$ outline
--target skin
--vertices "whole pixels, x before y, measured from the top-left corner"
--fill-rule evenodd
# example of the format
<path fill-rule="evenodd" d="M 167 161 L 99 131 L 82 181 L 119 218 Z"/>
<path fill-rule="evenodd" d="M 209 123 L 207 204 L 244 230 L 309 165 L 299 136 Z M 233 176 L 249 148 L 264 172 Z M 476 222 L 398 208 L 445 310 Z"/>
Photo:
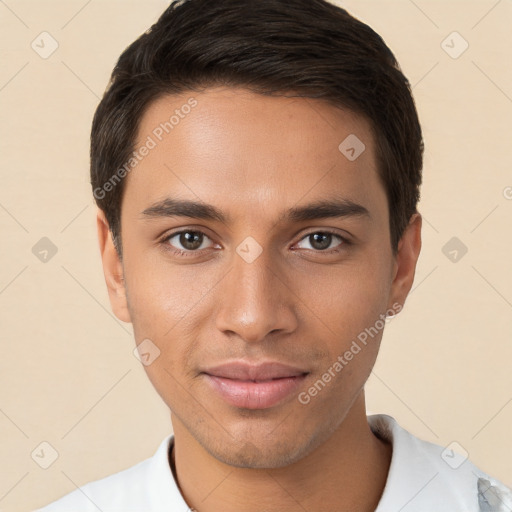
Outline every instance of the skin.
<path fill-rule="evenodd" d="M 421 245 L 421 214 L 413 215 L 394 256 L 391 250 L 387 196 L 377 174 L 372 133 L 366 119 L 315 99 L 260 96 L 245 89 L 216 87 L 204 91 L 164 97 L 151 104 L 140 122 L 137 147 L 143 143 L 156 127 L 192 96 L 199 102 L 128 175 L 121 213 L 123 260 L 116 253 L 103 212 L 98 212 L 98 232 L 105 276 L 113 311 L 120 320 L 133 323 L 136 343 L 148 338 L 160 349 L 160 356 L 145 369 L 153 385 L 170 409 L 176 445 L 172 455 L 180 489 L 189 506 L 201 512 L 351 510 L 374 511 L 384 488 L 391 457 L 391 447 L 372 433 L 366 420 L 364 386 L 378 354 L 382 330 L 306 405 L 299 403 L 296 393 L 269 409 L 250 410 L 230 406 L 206 384 L 203 368 L 233 359 L 278 361 L 310 371 L 299 391 L 307 391 L 366 328 L 395 304 L 403 305 L 411 288 Z M 349 199 L 366 207 L 371 215 L 286 222 L 278 219 L 287 209 L 334 197 Z M 212 204 L 230 218 L 225 222 L 185 217 L 150 217 L 141 212 L 169 196 Z M 367 147 L 355 161 L 349 161 L 337 147 L 350 134 L 355 134 Z M 249 264 L 235 250 L 250 235 L 262 247 L 262 254 Z M 178 236 L 162 240 L 183 228 L 206 234 L 198 250 Z M 309 235 L 332 230 L 352 243 L 346 244 L 334 235 L 324 250 Z M 172 253 L 172 248 L 186 250 L 188 257 Z"/>

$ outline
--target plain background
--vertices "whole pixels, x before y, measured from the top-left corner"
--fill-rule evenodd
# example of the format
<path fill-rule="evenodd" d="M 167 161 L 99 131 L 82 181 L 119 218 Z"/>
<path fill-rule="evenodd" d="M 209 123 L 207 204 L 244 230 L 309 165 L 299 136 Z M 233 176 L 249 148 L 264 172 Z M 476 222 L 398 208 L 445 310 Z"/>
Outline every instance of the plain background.
<path fill-rule="evenodd" d="M 124 469 L 152 455 L 171 428 L 169 413 L 135 357 L 131 326 L 119 322 L 111 313 L 101 267 L 95 228 L 95 211 L 88 176 L 88 147 L 91 119 L 116 61 L 123 49 L 153 23 L 169 3 L 161 0 L 127 1 L 30 1 L 0 0 L 0 108 L 1 116 L 0 203 L 1 252 L 0 267 L 0 462 L 0 511 L 26 511 L 47 503 L 85 483 Z M 511 380 L 512 344 L 512 165 L 511 122 L 512 116 L 512 3 L 508 1 L 357 0 L 338 3 L 378 32 L 393 50 L 412 86 L 425 138 L 424 181 L 419 209 L 424 217 L 423 244 L 413 288 L 402 313 L 386 327 L 381 353 L 367 387 L 368 412 L 390 414 L 415 435 L 444 446 L 456 441 L 477 466 L 512 486 L 512 391 Z M 45 60 L 30 45 L 45 30 L 58 42 L 58 49 Z M 43 263 L 32 250 L 43 236 L 51 240 L 58 252 Z M 34 453 L 49 457 L 52 451 L 41 442 L 51 443 L 59 456 L 47 470 L 41 468 Z"/>

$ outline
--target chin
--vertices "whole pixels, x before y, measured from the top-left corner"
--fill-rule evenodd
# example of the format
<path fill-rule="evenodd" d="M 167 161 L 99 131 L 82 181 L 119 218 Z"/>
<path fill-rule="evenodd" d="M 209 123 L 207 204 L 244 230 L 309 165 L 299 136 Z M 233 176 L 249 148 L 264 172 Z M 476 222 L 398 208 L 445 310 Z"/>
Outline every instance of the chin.
<path fill-rule="evenodd" d="M 326 432 L 308 435 L 303 431 L 283 434 L 283 439 L 278 438 L 276 434 L 267 435 L 262 433 L 254 435 L 254 434 L 239 435 L 240 440 L 229 438 L 218 439 L 215 443 L 210 437 L 208 446 L 199 439 L 198 440 L 205 450 L 213 457 L 223 463 L 237 468 L 258 469 L 271 469 L 285 467 L 295 463 L 305 457 L 310 453 L 330 435 Z"/>
<path fill-rule="evenodd" d="M 248 442 L 240 448 L 234 447 L 230 449 L 224 446 L 222 450 L 209 450 L 210 454 L 218 460 L 230 466 L 249 469 L 270 469 L 284 467 L 294 463 L 301 458 L 302 448 L 283 446 L 281 450 L 277 450 L 273 447 L 263 447 L 258 448 L 255 444 Z"/>

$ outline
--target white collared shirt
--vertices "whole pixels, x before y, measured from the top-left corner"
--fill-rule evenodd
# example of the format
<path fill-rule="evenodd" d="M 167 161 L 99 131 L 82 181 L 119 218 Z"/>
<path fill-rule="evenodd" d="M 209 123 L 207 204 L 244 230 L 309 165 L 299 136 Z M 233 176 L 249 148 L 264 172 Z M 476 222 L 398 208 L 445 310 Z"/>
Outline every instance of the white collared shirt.
<path fill-rule="evenodd" d="M 386 484 L 376 512 L 512 512 L 512 491 L 499 481 L 482 472 L 468 460 L 453 451 L 417 438 L 401 427 L 392 417 L 382 414 L 367 416 L 372 432 L 393 444 L 392 457 Z M 191 512 L 178 488 L 168 461 L 169 448 L 174 441 L 173 435 L 169 435 L 162 442 L 153 456 L 127 469 L 84 485 L 36 512 Z"/>

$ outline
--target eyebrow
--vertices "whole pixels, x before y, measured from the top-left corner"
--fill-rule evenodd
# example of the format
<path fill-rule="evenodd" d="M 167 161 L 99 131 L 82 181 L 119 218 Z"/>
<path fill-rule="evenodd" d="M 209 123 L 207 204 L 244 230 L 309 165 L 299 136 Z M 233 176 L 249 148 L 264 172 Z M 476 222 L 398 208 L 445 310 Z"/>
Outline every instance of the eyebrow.
<path fill-rule="evenodd" d="M 365 207 L 348 199 L 336 199 L 319 200 L 304 206 L 294 207 L 282 213 L 279 218 L 278 222 L 299 222 L 330 218 L 339 218 L 358 217 L 372 219 L 369 210 Z M 171 198 L 166 198 L 143 210 L 142 215 L 148 218 L 175 217 L 187 217 L 226 223 L 231 219 L 215 206 L 201 202 Z"/>

